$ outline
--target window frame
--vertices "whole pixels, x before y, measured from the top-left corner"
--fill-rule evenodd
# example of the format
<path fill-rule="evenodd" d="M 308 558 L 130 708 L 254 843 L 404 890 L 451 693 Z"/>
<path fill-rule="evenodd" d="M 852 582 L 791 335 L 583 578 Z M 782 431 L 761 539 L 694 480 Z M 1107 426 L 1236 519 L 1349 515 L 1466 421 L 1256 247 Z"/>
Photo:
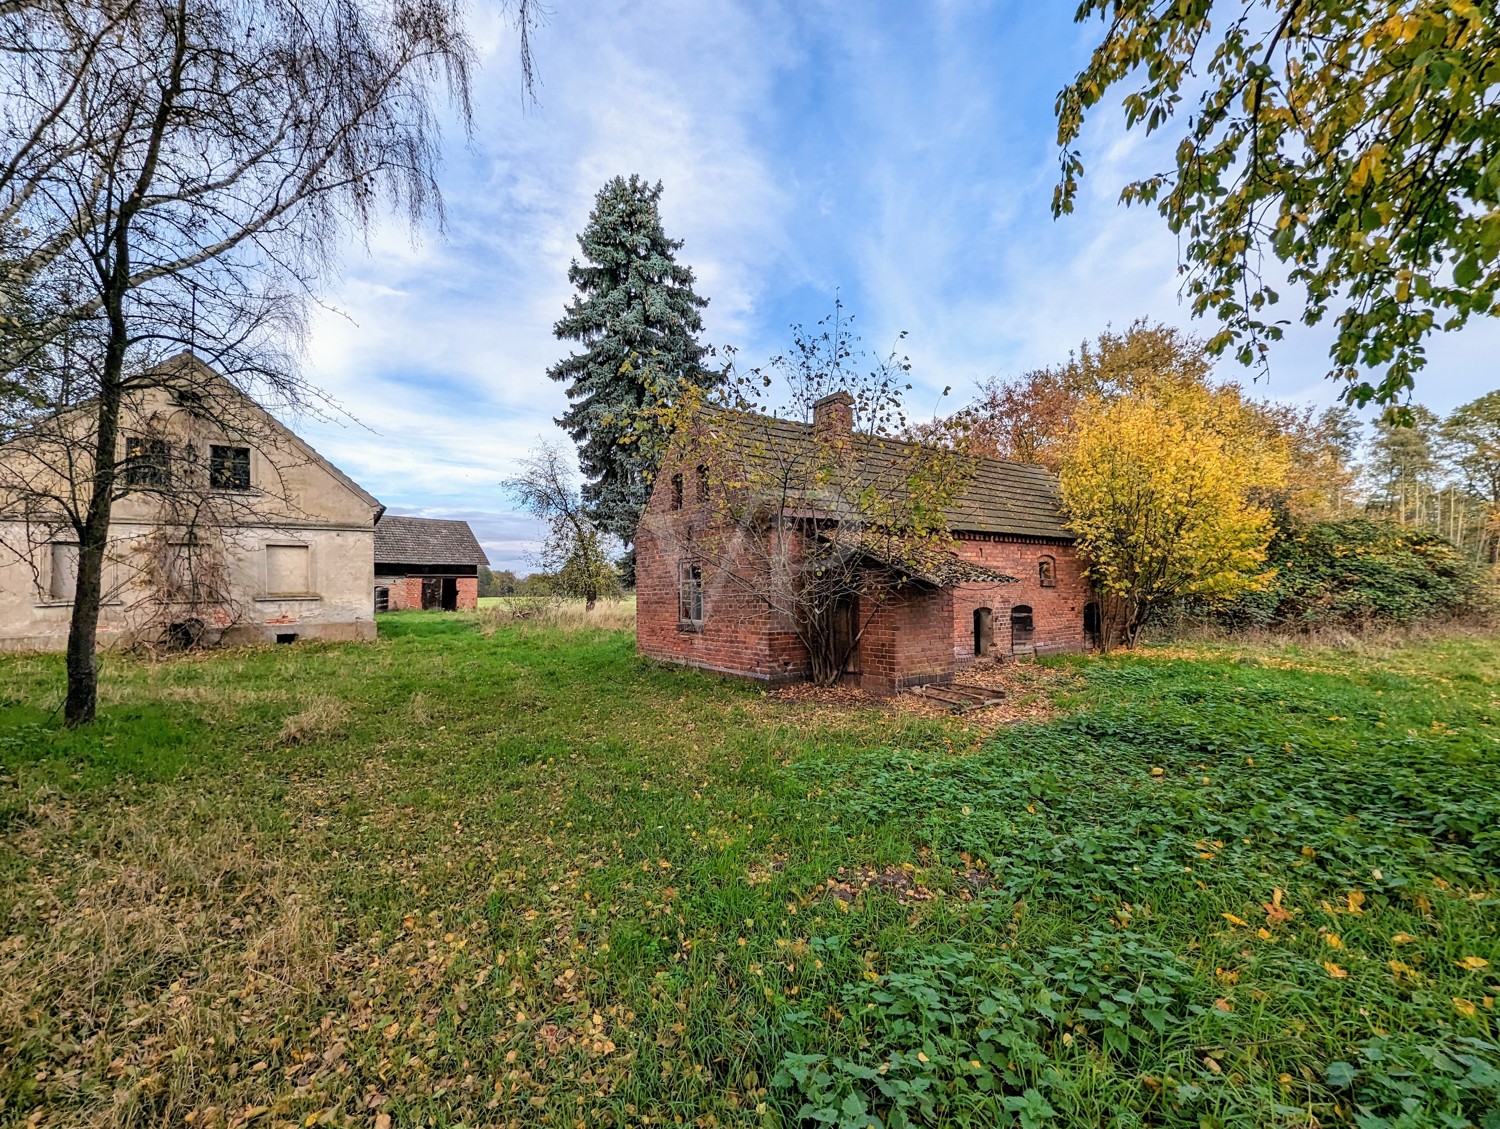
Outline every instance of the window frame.
<path fill-rule="evenodd" d="M 1015 605 L 1010 610 L 1011 643 L 1013 648 L 1018 645 L 1033 645 L 1035 632 L 1035 615 L 1033 607 L 1029 605 Z M 1024 623 L 1017 621 L 1024 618 Z"/>
<path fill-rule="evenodd" d="M 702 565 L 690 559 L 681 559 L 678 563 L 678 626 L 701 629 L 705 619 Z"/>
<path fill-rule="evenodd" d="M 250 447 L 230 444 L 209 444 L 209 459 L 208 480 L 210 489 L 223 492 L 249 492 L 253 485 L 251 451 Z M 243 455 L 243 485 L 237 473 L 234 483 L 226 484 L 219 480 L 219 474 L 228 465 L 237 471 L 241 469 L 240 459 Z M 229 453 L 233 459 L 232 463 L 222 462 L 220 456 L 221 452 Z"/>
<path fill-rule="evenodd" d="M 684 498 L 684 482 L 683 475 L 679 472 L 672 475 L 670 481 L 670 508 L 675 511 L 683 510 Z"/>
<path fill-rule="evenodd" d="M 307 542 L 279 540 L 263 542 L 261 555 L 262 589 L 263 594 L 259 599 L 270 601 L 320 599 L 317 587 L 316 565 L 312 545 Z M 300 549 L 305 553 L 306 579 L 307 586 L 302 592 L 273 591 L 271 587 L 271 558 L 273 549 Z"/>
<path fill-rule="evenodd" d="M 710 490 L 709 467 L 704 464 L 699 464 L 696 468 L 695 474 L 696 478 L 696 499 L 699 504 L 707 503 L 710 499 Z"/>
<path fill-rule="evenodd" d="M 75 601 L 81 548 L 80 543 L 75 541 L 49 541 L 48 546 L 48 573 L 45 597 L 47 603 L 70 604 Z M 58 557 L 60 551 L 72 550 L 72 590 L 63 595 L 58 592 Z"/>
<path fill-rule="evenodd" d="M 128 490 L 166 489 L 171 483 L 172 444 L 168 440 L 150 436 L 126 436 L 125 441 L 125 455 L 121 468 L 123 483 Z"/>

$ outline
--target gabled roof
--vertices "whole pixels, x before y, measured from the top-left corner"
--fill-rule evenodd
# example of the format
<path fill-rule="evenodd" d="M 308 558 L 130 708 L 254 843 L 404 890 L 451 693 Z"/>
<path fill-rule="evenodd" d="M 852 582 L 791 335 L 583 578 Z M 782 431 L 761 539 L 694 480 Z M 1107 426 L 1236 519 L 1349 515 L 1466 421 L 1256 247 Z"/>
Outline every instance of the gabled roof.
<path fill-rule="evenodd" d="M 966 486 L 944 511 L 951 533 L 974 532 L 1072 541 L 1075 535 L 1065 527 L 1057 478 L 1043 467 L 984 457 L 966 456 Z M 763 481 L 796 476 L 798 468 L 813 468 L 826 459 L 826 445 L 816 437 L 812 424 L 713 408 L 703 410 L 703 420 L 714 442 L 733 446 Z M 908 441 L 854 432 L 848 438 L 855 476 L 865 481 L 900 481 L 923 450 L 934 450 Z"/>
<path fill-rule="evenodd" d="M 377 499 L 303 439 L 230 381 L 225 378 L 190 350 L 185 349 L 157 365 L 157 371 L 165 373 L 191 371 L 203 378 L 219 385 L 225 394 L 233 396 L 251 406 L 265 417 L 297 449 L 312 462 L 320 466 L 361 501 L 380 514 L 386 508 Z"/>
<path fill-rule="evenodd" d="M 472 566 L 489 565 L 488 559 L 466 521 L 399 516 L 386 514 L 375 525 L 374 557 L 376 564 Z"/>

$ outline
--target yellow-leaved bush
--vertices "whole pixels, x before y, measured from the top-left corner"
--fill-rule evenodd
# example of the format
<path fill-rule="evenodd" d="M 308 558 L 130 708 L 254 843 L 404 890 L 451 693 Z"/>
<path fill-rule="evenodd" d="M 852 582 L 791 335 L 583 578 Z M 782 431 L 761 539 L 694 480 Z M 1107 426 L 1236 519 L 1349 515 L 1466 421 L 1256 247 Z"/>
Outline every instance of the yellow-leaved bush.
<path fill-rule="evenodd" d="M 1225 598 L 1258 587 L 1271 578 L 1264 564 L 1273 526 L 1271 511 L 1256 498 L 1285 484 L 1288 458 L 1284 442 L 1266 434 L 1236 388 L 1173 383 L 1148 386 L 1122 397 L 1090 399 L 1078 417 L 1059 473 L 1063 504 L 1104 609 L 1106 642 L 1133 645 L 1141 629 L 1170 602 L 1184 597 Z"/>

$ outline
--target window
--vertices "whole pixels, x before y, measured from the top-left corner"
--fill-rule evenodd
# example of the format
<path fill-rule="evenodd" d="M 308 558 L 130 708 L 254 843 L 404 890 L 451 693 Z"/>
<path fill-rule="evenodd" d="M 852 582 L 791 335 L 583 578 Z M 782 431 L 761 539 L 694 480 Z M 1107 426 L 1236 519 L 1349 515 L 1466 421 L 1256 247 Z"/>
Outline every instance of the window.
<path fill-rule="evenodd" d="M 684 493 L 683 476 L 679 473 L 673 475 L 671 479 L 671 508 L 678 511 L 683 507 Z"/>
<path fill-rule="evenodd" d="M 311 593 L 308 546 L 302 545 L 267 545 L 266 550 L 266 590 L 268 595 L 306 595 Z"/>
<path fill-rule="evenodd" d="M 687 562 L 681 562 L 679 568 L 679 620 L 684 623 L 701 624 L 703 620 L 703 592 L 701 566 Z"/>
<path fill-rule="evenodd" d="M 696 469 L 696 487 L 697 501 L 703 503 L 709 500 L 710 492 L 708 467 L 700 464 Z"/>
<path fill-rule="evenodd" d="M 57 542 L 50 545 L 50 566 L 47 596 L 51 601 L 70 602 L 74 600 L 77 581 L 79 558 L 79 544 Z"/>
<path fill-rule="evenodd" d="M 220 445 L 210 445 L 209 485 L 212 489 L 245 491 L 249 490 L 251 485 L 249 448 Z"/>
<path fill-rule="evenodd" d="M 170 459 L 171 455 L 170 446 L 165 440 L 142 438 L 127 438 L 125 446 L 124 480 L 128 488 L 160 488 L 169 485 Z"/>
<path fill-rule="evenodd" d="M 375 612 L 385 612 L 389 610 L 389 588 L 385 586 L 377 586 L 374 590 L 374 608 Z"/>
<path fill-rule="evenodd" d="M 1019 605 L 1012 608 L 1011 615 L 1012 646 L 1013 652 L 1031 648 L 1033 638 L 1033 612 L 1031 606 Z"/>
<path fill-rule="evenodd" d="M 1038 568 L 1039 582 L 1040 586 L 1045 588 L 1056 587 L 1057 582 L 1056 573 L 1056 563 L 1054 558 L 1050 556 L 1044 556 L 1039 559 Z"/>

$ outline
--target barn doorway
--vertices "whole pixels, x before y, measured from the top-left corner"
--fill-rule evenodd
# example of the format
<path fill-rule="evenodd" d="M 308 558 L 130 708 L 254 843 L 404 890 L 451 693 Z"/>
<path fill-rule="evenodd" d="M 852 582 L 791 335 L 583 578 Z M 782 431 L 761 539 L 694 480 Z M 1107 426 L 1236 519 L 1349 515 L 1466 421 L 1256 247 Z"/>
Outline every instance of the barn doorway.
<path fill-rule="evenodd" d="M 431 610 L 441 606 L 442 598 L 442 580 L 435 578 L 422 579 L 421 586 L 421 610 Z"/>
<path fill-rule="evenodd" d="M 1090 649 L 1098 649 L 1101 643 L 1102 627 L 1101 609 L 1098 602 L 1093 601 L 1086 603 L 1083 612 L 1083 628 L 1086 646 Z"/>
<path fill-rule="evenodd" d="M 441 608 L 445 611 L 457 611 L 457 583 L 456 578 L 444 578 L 441 583 Z"/>
<path fill-rule="evenodd" d="M 1033 609 L 1026 605 L 1017 605 L 1011 609 L 1011 638 L 1013 654 L 1035 654 Z"/>
<path fill-rule="evenodd" d="M 975 656 L 986 656 L 994 649 L 993 609 L 983 607 L 975 610 L 973 614 L 974 652 Z"/>

